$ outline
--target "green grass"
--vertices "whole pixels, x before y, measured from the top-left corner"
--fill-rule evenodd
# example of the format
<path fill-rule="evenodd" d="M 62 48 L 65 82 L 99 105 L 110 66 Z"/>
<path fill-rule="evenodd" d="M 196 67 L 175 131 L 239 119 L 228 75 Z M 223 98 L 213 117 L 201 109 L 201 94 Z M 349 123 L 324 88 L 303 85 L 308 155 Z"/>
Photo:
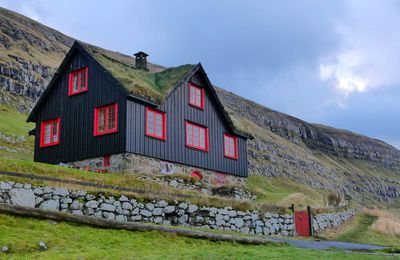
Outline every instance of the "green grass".
<path fill-rule="evenodd" d="M 284 206 L 290 206 L 293 202 L 297 208 L 304 208 L 308 205 L 312 205 L 314 207 L 325 207 L 324 200 L 328 192 L 323 190 L 314 189 L 302 184 L 296 183 L 290 179 L 281 177 L 269 178 L 262 176 L 257 176 L 253 175 L 248 177 L 246 185 L 248 189 L 254 192 L 257 196 L 257 202 L 266 202 L 273 203 Z"/>
<path fill-rule="evenodd" d="M 72 189 L 84 189 L 91 192 L 117 196 L 124 194 L 130 195 L 140 200 L 163 199 L 171 201 L 174 200 L 182 200 L 199 205 L 219 207 L 225 207 L 230 206 L 239 210 L 249 210 L 262 208 L 274 212 L 285 212 L 284 208 L 262 203 L 254 203 L 247 201 L 241 201 L 213 196 L 209 196 L 196 191 L 189 191 L 175 188 L 157 183 L 138 179 L 137 174 L 125 173 L 97 173 L 89 172 L 53 165 L 13 159 L 0 158 L 0 170 L 32 174 L 74 180 L 84 181 L 140 189 L 147 191 L 146 195 L 128 192 L 123 192 L 107 189 L 100 189 L 77 185 L 70 185 L 47 181 L 39 181 L 13 177 L 4 176 L 0 176 L 0 180 L 11 180 L 21 182 L 27 182 L 36 185 L 60 186 Z M 195 195 L 199 198 L 180 198 L 173 195 L 157 195 L 153 192 L 165 192 L 179 194 Z"/>
<path fill-rule="evenodd" d="M 22 113 L 18 112 L 15 108 L 9 107 L 11 106 L 1 104 L 0 107 L 0 131 L 5 134 L 10 135 L 28 136 L 28 131 L 34 128 L 34 124 L 32 123 L 26 123 L 25 121 L 27 117 L 27 114 Z"/>
<path fill-rule="evenodd" d="M 360 243 L 385 246 L 394 247 L 400 247 L 400 236 L 392 236 L 373 230 L 369 227 L 379 218 L 377 216 L 373 216 L 365 213 L 359 213 L 356 217 L 351 223 L 348 223 L 348 228 L 344 227 L 344 232 L 340 232 L 334 237 L 328 237 L 338 241 Z M 324 237 L 324 235 L 321 236 Z"/>
<path fill-rule="evenodd" d="M 212 242 L 207 240 L 193 239 L 181 237 L 175 235 L 156 232 L 137 232 L 121 230 L 103 229 L 68 223 L 58 223 L 50 221 L 0 214 L 0 245 L 9 245 L 10 251 L 6 258 L 17 259 L 296 259 L 300 257 L 304 259 L 374 259 L 378 257 L 333 250 L 326 251 L 301 249 L 281 244 L 271 244 L 258 246 L 244 245 L 228 242 Z M 48 247 L 47 251 L 40 252 L 38 248 L 38 241 L 44 241 Z"/>
<path fill-rule="evenodd" d="M 170 192 L 184 194 L 184 193 L 198 195 L 201 194 L 194 191 L 186 191 L 174 188 L 153 182 L 146 181 L 138 179 L 136 174 L 124 173 L 98 173 L 90 172 L 54 165 L 14 159 L 0 158 L 0 170 L 7 171 L 25 173 L 43 176 L 53 177 L 71 180 L 76 180 L 80 181 L 111 185 L 124 187 L 141 189 L 151 191 Z M 37 181 L 40 183 L 48 183 L 45 181 Z M 8 179 L 11 177 L 3 177 Z M 31 182 L 31 180 L 25 180 Z"/>
<path fill-rule="evenodd" d="M 8 137 L 10 137 L 15 140 L 17 136 L 24 136 L 27 140 L 15 143 L 0 139 L 0 147 L 6 147 L 17 152 L 10 152 L 0 148 L 0 158 L 15 158 L 27 160 L 32 160 L 33 154 L 34 138 L 28 135 L 29 130 L 34 129 L 34 124 L 30 123 L 26 123 L 27 114 L 21 113 L 14 108 L 8 105 L 0 104 L 0 132 Z"/>
<path fill-rule="evenodd" d="M 100 62 L 104 68 L 108 70 L 128 91 L 132 94 L 149 98 L 159 102 L 162 101 L 175 86 L 195 65 L 191 65 L 189 64 L 171 68 L 169 68 L 161 72 L 151 73 L 139 70 L 136 70 L 122 62 L 117 61 L 115 57 L 112 58 L 99 48 L 90 45 L 84 44 L 85 48 L 94 56 L 96 60 Z"/>

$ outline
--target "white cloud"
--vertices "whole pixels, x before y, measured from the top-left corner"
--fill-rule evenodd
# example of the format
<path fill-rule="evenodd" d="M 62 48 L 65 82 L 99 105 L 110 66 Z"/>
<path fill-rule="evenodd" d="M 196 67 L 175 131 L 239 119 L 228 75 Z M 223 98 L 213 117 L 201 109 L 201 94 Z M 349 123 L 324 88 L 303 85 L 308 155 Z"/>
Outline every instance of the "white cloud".
<path fill-rule="evenodd" d="M 349 1 L 347 7 L 347 18 L 337 23 L 337 31 L 341 40 L 341 47 L 339 52 L 323 58 L 319 68 L 320 79 L 334 82 L 336 89 L 345 100 L 351 93 L 363 93 L 375 88 L 379 88 L 400 83 L 400 53 L 398 50 L 400 43 L 400 14 L 393 1 L 384 1 L 370 2 L 367 6 L 364 1 Z"/>

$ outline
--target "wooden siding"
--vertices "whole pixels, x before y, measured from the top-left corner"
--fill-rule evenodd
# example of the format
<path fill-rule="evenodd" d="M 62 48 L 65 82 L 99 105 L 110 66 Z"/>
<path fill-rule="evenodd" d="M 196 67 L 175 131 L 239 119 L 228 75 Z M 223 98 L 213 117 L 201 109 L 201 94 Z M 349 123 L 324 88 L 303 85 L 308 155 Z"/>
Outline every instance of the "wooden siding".
<path fill-rule="evenodd" d="M 34 160 L 39 162 L 52 163 L 68 162 L 117 153 L 121 153 L 125 151 L 126 131 L 126 97 L 118 88 L 114 79 L 104 72 L 102 68 L 89 56 L 84 55 L 76 50 L 58 78 L 54 83 L 55 84 L 38 111 L 36 123 L 35 153 Z M 100 106 L 109 104 L 117 102 L 119 107 L 118 116 L 118 132 L 100 136 L 93 137 L 94 127 L 94 108 Z M 56 146 L 52 146 L 44 148 L 39 148 L 40 126 L 40 122 L 57 117 L 61 117 L 60 130 L 60 144 Z M 68 76 L 69 72 L 86 66 L 89 67 L 88 90 L 89 91 L 68 97 Z"/>
<path fill-rule="evenodd" d="M 204 110 L 189 105 L 189 90 L 187 82 L 175 89 L 161 107 L 161 110 L 167 113 L 167 141 L 145 136 L 145 105 L 128 100 L 127 105 L 127 151 L 137 154 L 153 157 L 164 160 L 230 174 L 238 176 L 247 177 L 248 172 L 247 161 L 247 146 L 245 138 L 238 136 L 238 160 L 224 157 L 224 133 L 228 133 L 233 134 L 228 131 L 228 125 L 222 113 L 216 105 L 216 101 L 206 86 L 206 82 L 200 72 L 196 72 L 189 80 L 198 85 L 205 88 L 204 103 Z M 186 147 L 185 142 L 185 119 L 209 128 L 209 150 L 208 152 Z"/>

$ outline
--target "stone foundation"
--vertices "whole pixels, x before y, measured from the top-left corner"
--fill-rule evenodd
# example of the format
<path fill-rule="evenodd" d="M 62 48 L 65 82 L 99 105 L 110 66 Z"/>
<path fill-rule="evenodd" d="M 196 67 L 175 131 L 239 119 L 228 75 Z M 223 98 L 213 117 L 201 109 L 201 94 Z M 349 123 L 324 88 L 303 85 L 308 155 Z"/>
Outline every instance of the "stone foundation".
<path fill-rule="evenodd" d="M 189 175 L 194 172 L 198 172 L 203 177 L 202 181 L 211 186 L 216 186 L 229 185 L 240 186 L 245 183 L 245 178 L 198 168 L 181 164 L 168 162 L 157 159 L 129 153 L 110 155 L 110 166 L 106 167 L 103 166 L 103 157 L 99 157 L 75 162 L 68 163 L 70 166 L 82 169 L 90 169 L 90 171 L 122 172 L 144 174 L 163 175 L 178 174 Z"/>

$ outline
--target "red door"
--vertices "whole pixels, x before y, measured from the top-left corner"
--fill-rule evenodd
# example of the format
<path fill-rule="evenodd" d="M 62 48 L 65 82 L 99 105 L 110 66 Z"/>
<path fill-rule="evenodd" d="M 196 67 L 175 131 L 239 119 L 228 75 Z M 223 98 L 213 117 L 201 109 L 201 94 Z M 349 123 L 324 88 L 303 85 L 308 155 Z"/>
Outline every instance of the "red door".
<path fill-rule="evenodd" d="M 296 211 L 295 214 L 295 226 L 297 235 L 302 236 L 310 236 L 310 220 L 308 211 Z"/>

